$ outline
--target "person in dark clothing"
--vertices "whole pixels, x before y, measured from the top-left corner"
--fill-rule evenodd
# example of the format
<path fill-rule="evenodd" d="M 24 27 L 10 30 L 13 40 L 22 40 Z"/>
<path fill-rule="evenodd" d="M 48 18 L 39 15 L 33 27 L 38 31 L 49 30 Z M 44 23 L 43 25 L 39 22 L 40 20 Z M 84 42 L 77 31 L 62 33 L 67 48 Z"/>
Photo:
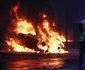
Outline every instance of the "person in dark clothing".
<path fill-rule="evenodd" d="M 78 67 L 81 68 L 83 63 L 83 59 L 85 50 L 85 33 L 84 26 L 81 22 L 79 29 L 80 27 L 80 38 L 79 42 L 80 46 L 79 55 L 79 63 Z"/>
<path fill-rule="evenodd" d="M 81 34 L 83 31 L 83 25 L 82 23 L 79 25 L 80 31 Z"/>

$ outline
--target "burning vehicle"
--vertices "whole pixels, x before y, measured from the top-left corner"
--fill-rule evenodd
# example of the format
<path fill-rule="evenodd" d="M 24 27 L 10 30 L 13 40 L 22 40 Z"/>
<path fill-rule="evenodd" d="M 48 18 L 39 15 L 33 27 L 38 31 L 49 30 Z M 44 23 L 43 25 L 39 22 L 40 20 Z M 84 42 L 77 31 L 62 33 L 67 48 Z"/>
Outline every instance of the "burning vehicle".
<path fill-rule="evenodd" d="M 57 31 L 57 26 L 54 20 L 53 21 L 53 17 L 45 13 L 40 13 L 40 17 L 39 15 L 40 21 L 36 23 L 37 22 L 30 21 L 29 18 L 27 18 L 23 16 L 22 17 L 20 13 L 19 15 L 18 9 L 20 8 L 20 4 L 21 3 L 17 2 L 17 5 L 13 6 L 10 10 L 11 23 L 10 24 L 7 29 L 5 33 L 4 40 L 4 46 L 8 47 L 7 48 L 6 51 L 11 52 L 25 52 L 42 53 L 40 52 L 47 53 L 67 53 L 69 52 L 65 50 L 65 45 L 64 43 L 66 40 L 64 35 L 60 35 L 58 29 Z"/>

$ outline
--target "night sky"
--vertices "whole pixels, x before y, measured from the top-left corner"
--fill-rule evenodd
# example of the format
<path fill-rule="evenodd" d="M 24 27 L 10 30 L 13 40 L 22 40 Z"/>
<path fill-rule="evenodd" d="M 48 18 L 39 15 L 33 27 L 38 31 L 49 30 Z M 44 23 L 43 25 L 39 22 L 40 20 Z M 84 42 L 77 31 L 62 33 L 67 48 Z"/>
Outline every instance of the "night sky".
<path fill-rule="evenodd" d="M 26 7 L 30 12 L 30 9 L 32 13 L 33 11 L 33 13 L 37 11 L 35 10 L 39 10 L 39 9 L 48 7 L 48 1 L 46 0 L 2 0 L 0 3 L 0 15 L 7 14 L 9 12 L 10 8 L 11 7 L 15 5 L 16 5 L 17 2 L 20 2 L 20 8 L 24 10 Z"/>

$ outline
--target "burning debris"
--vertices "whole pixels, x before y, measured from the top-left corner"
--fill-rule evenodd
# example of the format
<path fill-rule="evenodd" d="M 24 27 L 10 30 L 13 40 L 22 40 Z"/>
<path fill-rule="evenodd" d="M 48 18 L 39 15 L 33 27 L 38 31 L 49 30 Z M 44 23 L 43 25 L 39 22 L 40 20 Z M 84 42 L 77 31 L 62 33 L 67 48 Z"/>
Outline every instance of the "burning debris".
<path fill-rule="evenodd" d="M 10 11 L 10 16 L 14 17 L 12 18 L 12 22 L 8 28 L 7 33 L 5 35 L 5 42 L 9 48 L 10 49 L 9 51 L 24 52 L 36 52 L 40 51 L 38 52 L 43 51 L 45 53 L 65 53 L 69 52 L 64 49 L 64 44 L 63 42 L 65 41 L 65 37 L 63 35 L 59 35 L 59 33 L 56 29 L 56 25 L 55 22 L 51 21 L 52 19 L 47 15 L 43 13 L 42 12 L 42 16 L 39 18 L 42 18 L 42 21 L 38 23 L 37 22 L 37 26 L 35 29 L 35 25 L 34 27 L 33 22 L 29 21 L 25 18 L 21 17 L 19 17 L 19 13 L 17 12 L 18 8 L 19 10 L 20 4 L 18 1 L 17 5 L 13 6 Z"/>

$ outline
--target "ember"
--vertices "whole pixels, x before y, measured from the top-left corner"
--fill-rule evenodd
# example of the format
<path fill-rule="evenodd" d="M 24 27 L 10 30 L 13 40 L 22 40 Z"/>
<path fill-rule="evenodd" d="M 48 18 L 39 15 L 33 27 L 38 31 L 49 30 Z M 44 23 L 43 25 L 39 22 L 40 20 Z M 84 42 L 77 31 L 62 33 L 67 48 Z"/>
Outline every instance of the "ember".
<path fill-rule="evenodd" d="M 9 25 L 5 38 L 6 36 L 5 41 L 9 47 L 10 51 L 23 52 L 32 52 L 43 51 L 45 53 L 65 53 L 69 52 L 64 49 L 64 43 L 62 42 L 66 41 L 65 37 L 63 35 L 59 35 L 59 33 L 56 29 L 56 25 L 55 22 L 52 21 L 51 23 L 50 20 L 47 18 L 51 18 L 47 15 L 46 14 L 42 14 L 42 22 L 38 23 L 37 28 L 37 32 L 36 29 L 33 24 L 33 22 L 29 21 L 25 18 L 21 17 L 19 17 L 19 13 L 17 11 L 19 8 L 19 3 L 17 3 L 17 5 L 12 7 L 11 11 L 10 9 L 10 14 L 12 17 L 14 13 L 14 19 L 13 17 L 12 22 L 10 26 Z M 34 46 L 29 44 L 34 44 L 34 42 L 29 39 L 30 38 L 31 38 L 35 41 L 35 45 L 36 49 L 34 48 L 32 47 Z"/>

